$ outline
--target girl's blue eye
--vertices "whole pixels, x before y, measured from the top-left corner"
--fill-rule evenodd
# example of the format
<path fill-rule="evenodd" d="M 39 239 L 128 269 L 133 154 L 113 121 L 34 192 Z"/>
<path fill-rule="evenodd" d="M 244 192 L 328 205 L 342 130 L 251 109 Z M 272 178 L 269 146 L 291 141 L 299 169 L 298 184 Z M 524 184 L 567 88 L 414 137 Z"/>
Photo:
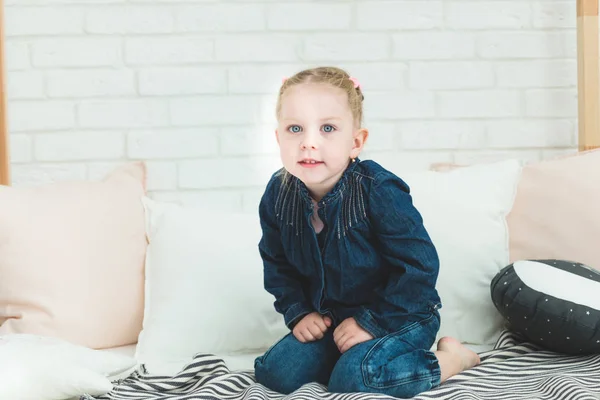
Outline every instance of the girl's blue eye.
<path fill-rule="evenodd" d="M 323 129 L 324 132 L 329 133 L 333 132 L 336 129 L 331 125 L 324 125 L 322 129 Z"/>
<path fill-rule="evenodd" d="M 293 125 L 289 127 L 288 130 L 293 133 L 297 133 L 301 132 L 302 128 L 300 126 L 296 125 Z"/>

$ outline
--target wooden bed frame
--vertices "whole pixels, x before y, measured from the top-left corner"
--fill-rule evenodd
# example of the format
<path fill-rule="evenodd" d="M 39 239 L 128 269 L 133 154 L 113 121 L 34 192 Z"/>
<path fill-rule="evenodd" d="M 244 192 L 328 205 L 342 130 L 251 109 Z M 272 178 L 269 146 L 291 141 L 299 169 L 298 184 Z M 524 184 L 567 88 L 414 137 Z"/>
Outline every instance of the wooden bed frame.
<path fill-rule="evenodd" d="M 578 86 L 578 147 L 580 151 L 600 148 L 600 121 L 599 76 L 600 72 L 599 55 L 598 4 L 599 0 L 577 0 L 577 44 Z M 10 175 L 9 140 L 6 101 L 6 85 L 4 37 L 3 27 L 4 9 L 3 1 L 0 0 L 0 185 L 10 185 Z"/>
<path fill-rule="evenodd" d="M 9 146 L 9 139 L 7 123 L 6 90 L 5 50 L 4 43 L 4 5 L 2 0 L 0 0 L 0 185 L 6 185 L 10 184 L 10 169 Z"/>

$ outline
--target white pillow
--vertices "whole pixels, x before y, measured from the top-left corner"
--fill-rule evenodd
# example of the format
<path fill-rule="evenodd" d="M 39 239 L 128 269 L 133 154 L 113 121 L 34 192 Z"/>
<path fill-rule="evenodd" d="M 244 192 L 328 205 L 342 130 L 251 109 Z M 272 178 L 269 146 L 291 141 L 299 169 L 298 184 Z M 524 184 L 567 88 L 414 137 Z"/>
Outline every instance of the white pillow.
<path fill-rule="evenodd" d="M 53 338 L 26 334 L 11 334 L 0 336 L 0 399 L 21 400 L 61 400 L 80 396 L 84 394 L 101 395 L 108 393 L 113 387 L 110 377 L 121 373 L 135 366 L 137 362 L 132 358 L 91 349 Z"/>
<path fill-rule="evenodd" d="M 440 313 L 442 322 L 438 338 L 449 335 L 467 344 L 494 344 L 502 329 L 503 319 L 494 306 L 490 294 L 490 284 L 495 275 L 509 263 L 509 237 L 506 217 L 512 208 L 521 171 L 521 165 L 515 159 L 500 162 L 473 166 L 442 173 L 430 171 L 399 174 L 410 186 L 414 204 L 421 213 L 426 227 L 437 249 L 440 259 L 440 270 L 437 286 L 442 302 Z"/>
<path fill-rule="evenodd" d="M 262 352 L 287 332 L 281 316 L 274 311 L 272 297 L 263 288 L 263 267 L 257 247 L 261 232 L 257 214 L 236 214 L 159 202 L 144 198 L 149 242 L 146 261 L 146 293 L 143 329 L 139 337 L 136 357 L 152 373 L 174 374 L 197 353 L 208 353 L 223 357 Z M 472 166 L 445 173 L 426 171 L 399 175 L 409 183 L 415 204 L 420 211 L 440 255 L 441 265 L 438 287 L 443 302 L 441 330 L 438 337 L 450 335 L 466 343 L 477 344 L 492 344 L 500 332 L 502 319 L 491 302 L 488 285 L 497 272 L 508 263 L 508 231 L 505 218 L 512 206 L 521 169 L 518 161 L 510 160 L 493 164 Z"/>
<path fill-rule="evenodd" d="M 137 346 L 136 359 L 152 373 L 173 373 L 197 353 L 207 353 L 223 357 L 243 353 L 261 353 L 287 332 L 283 319 L 274 309 L 272 296 L 263 289 L 263 265 L 258 249 L 261 232 L 258 214 L 238 214 L 159 202 L 144 198 L 147 220 L 148 246 L 146 264 L 146 294 L 143 327 Z"/>

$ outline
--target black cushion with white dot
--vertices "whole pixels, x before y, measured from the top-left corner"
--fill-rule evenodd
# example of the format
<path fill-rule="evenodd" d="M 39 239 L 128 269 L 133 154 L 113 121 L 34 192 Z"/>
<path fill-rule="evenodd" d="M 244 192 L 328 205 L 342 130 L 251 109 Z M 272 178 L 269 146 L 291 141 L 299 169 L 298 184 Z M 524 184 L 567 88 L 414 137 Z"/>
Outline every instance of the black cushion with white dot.
<path fill-rule="evenodd" d="M 600 272 L 580 263 L 552 259 L 548 260 L 527 260 L 517 261 L 502 269 L 493 279 L 490 286 L 492 299 L 495 306 L 508 323 L 509 329 L 522 335 L 532 342 L 549 350 L 567 354 L 583 354 L 600 353 Z"/>

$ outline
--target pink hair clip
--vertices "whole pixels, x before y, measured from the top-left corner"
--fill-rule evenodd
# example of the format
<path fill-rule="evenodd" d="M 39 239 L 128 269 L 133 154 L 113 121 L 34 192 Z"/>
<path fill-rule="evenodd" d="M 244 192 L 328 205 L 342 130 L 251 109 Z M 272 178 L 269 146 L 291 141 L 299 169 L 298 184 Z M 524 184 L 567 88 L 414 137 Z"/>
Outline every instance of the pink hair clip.
<path fill-rule="evenodd" d="M 283 77 L 282 80 L 282 84 L 284 84 L 288 78 L 289 77 Z"/>
<path fill-rule="evenodd" d="M 361 85 L 358 80 L 358 79 L 354 77 L 350 77 L 349 79 L 354 83 L 354 88 L 359 88 Z"/>

